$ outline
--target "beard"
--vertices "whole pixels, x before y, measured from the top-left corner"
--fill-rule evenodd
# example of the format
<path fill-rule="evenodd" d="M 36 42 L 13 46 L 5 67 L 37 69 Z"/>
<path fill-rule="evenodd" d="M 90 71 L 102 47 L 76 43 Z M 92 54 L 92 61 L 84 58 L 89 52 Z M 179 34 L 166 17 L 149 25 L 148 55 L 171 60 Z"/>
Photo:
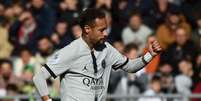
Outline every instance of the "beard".
<path fill-rule="evenodd" d="M 94 44 L 95 46 L 100 45 L 105 43 L 107 38 L 103 38 L 99 39 L 99 40 L 94 42 Z"/>
<path fill-rule="evenodd" d="M 10 77 L 9 75 L 3 75 L 3 79 L 6 81 L 8 81 Z"/>
<path fill-rule="evenodd" d="M 96 44 L 95 46 L 95 50 L 100 51 L 101 51 L 106 47 L 105 42 L 106 42 L 106 38 L 99 40 Z"/>
<path fill-rule="evenodd" d="M 104 44 L 106 42 L 106 38 L 101 39 L 98 43 L 100 44 Z"/>

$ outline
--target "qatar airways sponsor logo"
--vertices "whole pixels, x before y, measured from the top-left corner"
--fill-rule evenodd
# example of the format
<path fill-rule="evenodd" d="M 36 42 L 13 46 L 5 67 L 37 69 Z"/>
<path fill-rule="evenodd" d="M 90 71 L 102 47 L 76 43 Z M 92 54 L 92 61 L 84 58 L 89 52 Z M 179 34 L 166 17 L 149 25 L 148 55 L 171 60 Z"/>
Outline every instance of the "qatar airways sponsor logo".
<path fill-rule="evenodd" d="M 103 78 L 102 77 L 98 78 L 99 79 L 86 77 L 84 79 L 83 77 L 82 83 L 86 86 L 90 87 L 90 89 L 95 90 L 104 89 L 103 80 Z"/>

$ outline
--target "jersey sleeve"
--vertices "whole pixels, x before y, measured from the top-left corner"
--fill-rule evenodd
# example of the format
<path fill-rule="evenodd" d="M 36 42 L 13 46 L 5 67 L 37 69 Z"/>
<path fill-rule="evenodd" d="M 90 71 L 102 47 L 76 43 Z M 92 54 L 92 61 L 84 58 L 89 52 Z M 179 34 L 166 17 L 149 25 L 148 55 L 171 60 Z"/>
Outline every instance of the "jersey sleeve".
<path fill-rule="evenodd" d="M 129 61 L 129 59 L 125 56 L 121 54 L 121 53 L 108 43 L 106 43 L 107 49 L 108 49 L 107 52 L 107 58 L 105 58 L 109 60 L 106 60 L 110 63 L 108 64 L 111 64 L 113 69 L 115 70 L 123 68 Z"/>
<path fill-rule="evenodd" d="M 63 73 L 69 69 L 73 61 L 72 62 L 74 55 L 74 51 L 73 47 L 69 46 L 67 46 L 62 49 L 56 52 L 49 58 L 48 59 L 46 63 L 45 65 L 44 63 L 44 66 L 51 75 L 54 79 L 55 78 L 59 75 Z"/>
<path fill-rule="evenodd" d="M 152 60 L 152 57 L 149 52 L 145 54 L 145 55 L 132 60 L 127 58 L 127 57 L 122 54 L 119 52 L 113 47 L 109 44 L 107 44 L 108 51 L 107 52 L 107 57 L 109 64 L 111 64 L 113 69 L 118 70 L 116 69 L 121 69 L 127 72 L 131 72 L 134 73 L 140 70 L 141 69 Z"/>

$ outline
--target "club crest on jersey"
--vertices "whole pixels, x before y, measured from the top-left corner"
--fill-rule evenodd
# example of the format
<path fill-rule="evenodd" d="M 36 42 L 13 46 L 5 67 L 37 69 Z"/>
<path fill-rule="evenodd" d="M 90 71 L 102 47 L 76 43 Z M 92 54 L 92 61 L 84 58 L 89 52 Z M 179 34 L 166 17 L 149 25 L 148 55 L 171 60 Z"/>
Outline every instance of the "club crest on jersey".
<path fill-rule="evenodd" d="M 58 63 L 60 59 L 59 58 L 59 54 L 57 53 L 55 54 L 49 59 L 49 63 L 52 64 L 57 64 Z"/>
<path fill-rule="evenodd" d="M 102 66 L 105 70 L 106 64 L 105 60 L 104 59 L 101 63 Z"/>

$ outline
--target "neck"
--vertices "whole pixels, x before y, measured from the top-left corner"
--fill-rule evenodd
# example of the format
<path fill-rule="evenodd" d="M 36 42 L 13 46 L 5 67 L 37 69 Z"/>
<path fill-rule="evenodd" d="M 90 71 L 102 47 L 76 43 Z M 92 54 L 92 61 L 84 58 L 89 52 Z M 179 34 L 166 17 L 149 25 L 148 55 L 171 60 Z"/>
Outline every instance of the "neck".
<path fill-rule="evenodd" d="M 82 36 L 83 39 L 87 44 L 91 50 L 94 48 L 94 43 L 93 45 L 89 38 L 85 35 Z"/>

